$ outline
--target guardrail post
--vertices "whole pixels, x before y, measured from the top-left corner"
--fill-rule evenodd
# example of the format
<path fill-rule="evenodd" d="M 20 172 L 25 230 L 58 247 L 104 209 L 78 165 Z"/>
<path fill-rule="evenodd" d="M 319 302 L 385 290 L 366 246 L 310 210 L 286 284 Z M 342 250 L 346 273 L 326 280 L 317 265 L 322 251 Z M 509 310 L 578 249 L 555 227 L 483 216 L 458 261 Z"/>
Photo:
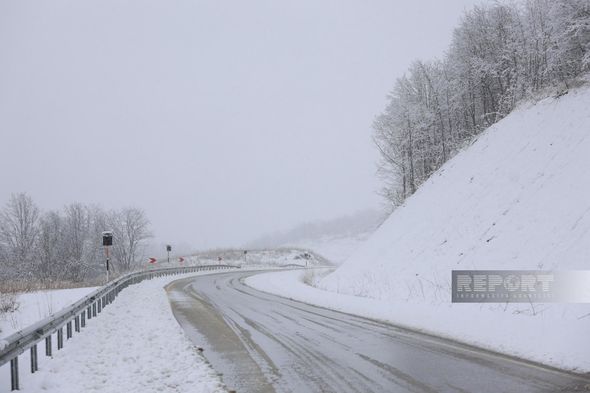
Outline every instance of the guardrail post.
<path fill-rule="evenodd" d="M 11 368 L 11 389 L 12 391 L 17 390 L 19 390 L 19 385 L 18 364 L 18 356 L 10 360 Z"/>
<path fill-rule="evenodd" d="M 51 335 L 50 335 L 45 338 L 45 348 L 47 358 L 52 356 L 52 339 Z"/>
<path fill-rule="evenodd" d="M 31 369 L 31 373 L 35 373 L 38 369 L 37 350 L 37 344 L 34 344 L 30 349 Z"/>
<path fill-rule="evenodd" d="M 80 317 L 81 316 L 77 315 L 74 320 L 74 328 L 76 332 L 80 332 Z"/>
<path fill-rule="evenodd" d="M 95 301 L 92 305 L 92 316 L 95 317 L 97 316 L 97 305 Z"/>
<path fill-rule="evenodd" d="M 69 321 L 66 326 L 66 338 L 69 339 L 72 337 L 72 323 L 73 322 Z"/>
<path fill-rule="evenodd" d="M 96 303 L 97 307 L 97 313 L 100 313 L 102 309 L 101 304 L 101 299 L 99 298 Z"/>
<path fill-rule="evenodd" d="M 81 321 L 81 327 L 84 328 L 86 324 L 86 310 L 83 310 L 80 315 Z"/>
<path fill-rule="evenodd" d="M 57 349 L 59 350 L 63 348 L 63 327 L 60 327 L 57 331 Z"/>
<path fill-rule="evenodd" d="M 87 318 L 90 319 L 92 318 L 92 310 L 91 312 L 92 307 L 90 304 L 87 309 Z"/>

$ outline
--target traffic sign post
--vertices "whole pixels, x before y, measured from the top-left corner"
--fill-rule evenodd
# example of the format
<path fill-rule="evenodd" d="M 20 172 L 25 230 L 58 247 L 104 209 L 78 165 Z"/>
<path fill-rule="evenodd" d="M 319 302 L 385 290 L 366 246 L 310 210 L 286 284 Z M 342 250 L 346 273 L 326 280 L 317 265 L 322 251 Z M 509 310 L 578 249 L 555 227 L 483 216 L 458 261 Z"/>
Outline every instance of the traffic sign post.
<path fill-rule="evenodd" d="M 169 265 L 170 263 L 170 253 L 172 250 L 172 249 L 171 245 L 167 245 L 166 247 L 167 253 L 167 259 Z"/>
<path fill-rule="evenodd" d="M 103 246 L 105 247 L 106 259 L 106 279 L 107 283 L 109 282 L 110 260 L 109 251 L 109 247 L 112 246 L 113 242 L 113 235 L 112 231 L 105 231 L 102 233 L 103 241 Z"/>

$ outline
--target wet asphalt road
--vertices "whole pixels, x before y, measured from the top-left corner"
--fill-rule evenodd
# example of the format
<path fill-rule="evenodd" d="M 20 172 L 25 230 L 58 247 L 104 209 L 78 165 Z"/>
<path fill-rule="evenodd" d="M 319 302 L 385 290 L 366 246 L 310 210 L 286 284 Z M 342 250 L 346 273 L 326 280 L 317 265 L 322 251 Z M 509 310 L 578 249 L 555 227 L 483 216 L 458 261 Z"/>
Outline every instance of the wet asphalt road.
<path fill-rule="evenodd" d="M 221 375 L 227 387 L 238 392 L 428 392 L 571 392 L 590 391 L 590 379 L 546 368 L 402 329 L 385 323 L 309 305 L 258 291 L 243 284 L 242 280 L 254 272 L 231 272 L 177 280 L 166 287 L 175 316 L 190 338 L 204 349 L 204 356 Z"/>

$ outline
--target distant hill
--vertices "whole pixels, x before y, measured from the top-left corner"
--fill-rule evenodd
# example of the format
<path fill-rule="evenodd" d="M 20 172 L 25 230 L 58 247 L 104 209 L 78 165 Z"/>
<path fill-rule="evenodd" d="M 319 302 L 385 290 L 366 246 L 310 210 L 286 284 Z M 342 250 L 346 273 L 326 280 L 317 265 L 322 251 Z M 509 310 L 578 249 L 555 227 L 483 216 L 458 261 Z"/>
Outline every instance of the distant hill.
<path fill-rule="evenodd" d="M 287 231 L 265 235 L 247 244 L 245 248 L 266 248 L 295 247 L 312 250 L 329 260 L 338 264 L 344 261 L 380 224 L 383 220 L 383 214 L 374 210 L 364 210 L 353 214 L 329 220 L 310 222 L 299 225 Z"/>

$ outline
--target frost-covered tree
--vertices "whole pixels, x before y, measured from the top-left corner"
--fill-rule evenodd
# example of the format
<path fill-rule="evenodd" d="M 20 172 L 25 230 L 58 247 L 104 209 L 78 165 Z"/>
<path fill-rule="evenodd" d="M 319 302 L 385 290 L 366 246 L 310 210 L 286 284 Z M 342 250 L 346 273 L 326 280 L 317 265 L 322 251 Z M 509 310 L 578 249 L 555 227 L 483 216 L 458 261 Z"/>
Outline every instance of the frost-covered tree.
<path fill-rule="evenodd" d="M 67 271 L 64 261 L 65 250 L 64 227 L 63 219 L 58 212 L 50 211 L 42 215 L 39 225 L 39 236 L 36 251 L 38 260 L 37 275 L 41 280 L 61 279 L 62 274 Z"/>
<path fill-rule="evenodd" d="M 1 270 L 9 277 L 23 278 L 33 273 L 34 267 L 34 251 L 38 233 L 39 210 L 30 197 L 24 193 L 13 194 L 4 208 L 0 213 L 0 241 L 3 257 Z"/>
<path fill-rule="evenodd" d="M 529 99 L 554 91 L 564 92 L 576 78 L 590 69 L 590 2 L 586 0 L 529 0 L 517 3 L 478 6 L 465 13 L 454 33 L 450 47 L 443 59 L 427 62 L 415 61 L 406 74 L 397 80 L 389 96 L 386 108 L 374 121 L 374 140 L 381 156 L 379 174 L 385 182 L 382 193 L 391 207 L 399 205 L 464 144 L 475 135 L 504 117 L 523 99 Z"/>
<path fill-rule="evenodd" d="M 114 230 L 113 262 L 119 272 L 129 271 L 142 255 L 145 242 L 150 236 L 148 219 L 142 210 L 134 208 L 123 209 L 119 211 L 107 212 L 96 206 L 88 206 L 78 203 L 69 204 L 61 211 L 49 211 L 41 214 L 30 197 L 25 194 L 17 194 L 12 196 L 7 204 L 0 212 L 0 275 L 3 279 L 24 280 L 31 280 L 43 282 L 79 282 L 100 277 L 105 272 L 105 253 L 102 243 L 102 232 L 106 230 Z"/>
<path fill-rule="evenodd" d="M 128 271 L 135 267 L 137 262 L 142 256 L 146 240 L 150 238 L 151 234 L 149 230 L 149 221 L 143 210 L 136 208 L 127 208 L 110 213 L 109 223 L 113 233 L 113 247 L 112 245 L 114 267 L 120 272 Z"/>

